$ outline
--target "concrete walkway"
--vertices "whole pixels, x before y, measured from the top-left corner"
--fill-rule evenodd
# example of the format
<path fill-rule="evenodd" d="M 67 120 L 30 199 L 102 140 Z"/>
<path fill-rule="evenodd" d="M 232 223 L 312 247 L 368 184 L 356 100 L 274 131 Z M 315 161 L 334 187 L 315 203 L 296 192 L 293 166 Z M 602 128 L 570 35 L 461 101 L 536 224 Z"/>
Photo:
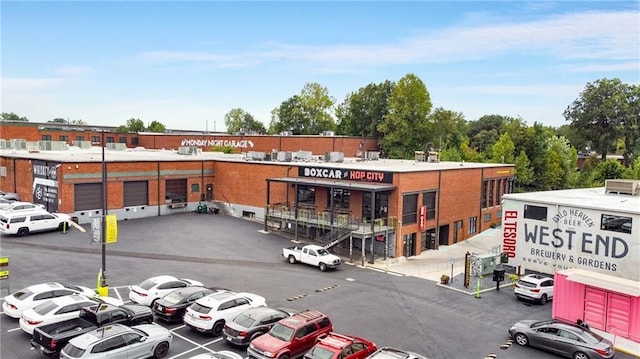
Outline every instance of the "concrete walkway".
<path fill-rule="evenodd" d="M 441 246 L 436 250 L 428 250 L 417 256 L 407 258 L 403 257 L 376 260 L 373 264 L 369 263 L 365 266 L 376 268 L 377 270 L 417 277 L 433 281 L 439 284 L 441 275 L 446 274 L 451 276 L 451 262 L 453 258 L 453 276 L 458 276 L 464 273 L 464 260 L 466 252 L 480 254 L 501 253 L 501 233 L 500 228 L 485 231 L 465 241 L 448 246 Z M 613 342 L 617 351 L 626 353 L 640 358 L 640 343 L 595 329 L 592 330 Z M 441 287 L 453 289 L 445 285 Z"/>

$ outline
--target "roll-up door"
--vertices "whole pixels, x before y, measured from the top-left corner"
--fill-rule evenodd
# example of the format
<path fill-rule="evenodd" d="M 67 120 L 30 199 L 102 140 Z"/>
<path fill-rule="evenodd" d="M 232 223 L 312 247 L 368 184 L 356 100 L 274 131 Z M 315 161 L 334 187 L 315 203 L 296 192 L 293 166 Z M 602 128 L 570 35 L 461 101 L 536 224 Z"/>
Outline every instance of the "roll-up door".
<path fill-rule="evenodd" d="M 606 331 L 621 336 L 628 338 L 629 336 L 631 305 L 631 297 L 616 293 L 608 292 L 607 323 Z"/>
<path fill-rule="evenodd" d="M 606 330 L 605 325 L 607 298 L 607 291 L 597 289 L 589 287 L 585 287 L 585 306 L 584 321 L 588 323 L 590 327 L 601 330 Z"/>
<path fill-rule="evenodd" d="M 74 210 L 77 211 L 99 209 L 103 208 L 102 201 L 102 183 L 85 183 L 81 184 L 74 184 Z"/>
<path fill-rule="evenodd" d="M 148 204 L 148 181 L 128 181 L 124 183 L 123 193 L 124 197 L 123 199 L 124 207 L 139 206 Z"/>

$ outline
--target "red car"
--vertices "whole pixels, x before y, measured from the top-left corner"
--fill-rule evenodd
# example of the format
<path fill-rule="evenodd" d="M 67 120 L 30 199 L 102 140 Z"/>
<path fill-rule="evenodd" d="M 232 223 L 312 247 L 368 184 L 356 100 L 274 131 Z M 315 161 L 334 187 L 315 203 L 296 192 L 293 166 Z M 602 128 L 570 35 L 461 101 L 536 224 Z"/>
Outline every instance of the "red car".
<path fill-rule="evenodd" d="M 363 359 L 377 350 L 376 344 L 362 337 L 341 335 L 332 332 L 318 340 L 316 344 L 304 356 L 305 359 Z"/>

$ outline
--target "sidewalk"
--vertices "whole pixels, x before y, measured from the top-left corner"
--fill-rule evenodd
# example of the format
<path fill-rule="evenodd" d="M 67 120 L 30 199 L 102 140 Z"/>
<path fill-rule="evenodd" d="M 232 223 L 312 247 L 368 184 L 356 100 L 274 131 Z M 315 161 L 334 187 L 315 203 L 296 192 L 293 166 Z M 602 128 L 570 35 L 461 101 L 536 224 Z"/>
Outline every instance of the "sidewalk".
<path fill-rule="evenodd" d="M 485 231 L 465 241 L 448 246 L 439 246 L 437 250 L 428 250 L 417 256 L 408 258 L 402 257 L 376 260 L 373 264 L 366 263 L 366 267 L 374 268 L 381 271 L 417 277 L 436 282 L 440 286 L 470 295 L 474 295 L 476 288 L 476 278 L 472 278 L 469 288 L 465 288 L 462 284 L 464 273 L 464 261 L 466 252 L 479 254 L 500 253 L 501 243 L 500 228 Z M 612 341 L 617 351 L 626 353 L 640 358 L 640 343 L 595 329 L 593 331 Z M 495 290 L 495 283 L 490 275 L 481 279 L 480 292 Z M 444 274 L 451 276 L 452 268 L 451 262 L 453 258 L 453 283 L 446 285 L 440 284 L 440 277 Z M 506 277 L 505 282 L 500 287 L 507 287 L 512 285 Z M 505 276 L 507 277 L 509 270 Z"/>

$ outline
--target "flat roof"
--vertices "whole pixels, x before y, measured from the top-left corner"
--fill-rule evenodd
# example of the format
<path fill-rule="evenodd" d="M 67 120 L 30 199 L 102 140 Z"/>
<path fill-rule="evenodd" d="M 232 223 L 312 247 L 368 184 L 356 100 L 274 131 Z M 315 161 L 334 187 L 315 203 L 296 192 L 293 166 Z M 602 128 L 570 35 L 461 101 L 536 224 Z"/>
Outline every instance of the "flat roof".
<path fill-rule="evenodd" d="M 521 193 L 504 194 L 502 199 L 515 200 L 525 202 L 569 206 L 580 208 L 599 210 L 605 210 L 617 212 L 640 214 L 640 196 L 623 194 L 609 193 L 605 193 L 605 187 L 599 187 L 595 188 L 574 189 Z"/>
<path fill-rule="evenodd" d="M 340 168 L 370 171 L 413 172 L 467 169 L 516 167 L 512 164 L 479 163 L 471 162 L 426 162 L 411 160 L 385 159 L 364 161 L 359 158 L 344 158 L 344 162 L 326 162 L 320 158 L 324 156 L 314 155 L 309 160 L 281 161 L 262 161 L 248 160 L 246 154 L 226 154 L 219 152 L 202 151 L 192 155 L 183 155 L 174 150 L 162 150 L 138 148 L 122 150 L 105 149 L 105 161 L 109 163 L 115 162 L 152 161 L 168 162 L 175 161 L 217 161 L 240 162 L 286 166 Z M 26 150 L 0 149 L 0 157 L 31 159 L 67 163 L 102 162 L 102 147 L 94 147 L 82 149 L 72 146 L 67 151 L 57 151 L 49 150 L 37 152 L 30 152 Z"/>
<path fill-rule="evenodd" d="M 326 179 L 320 179 L 304 177 L 284 177 L 280 178 L 270 178 L 266 181 L 273 182 L 283 182 L 296 184 L 313 185 L 321 187 L 330 187 L 344 189 L 378 192 L 383 191 L 388 191 L 396 189 L 396 186 L 391 184 L 383 184 L 366 182 L 350 181 Z"/>

